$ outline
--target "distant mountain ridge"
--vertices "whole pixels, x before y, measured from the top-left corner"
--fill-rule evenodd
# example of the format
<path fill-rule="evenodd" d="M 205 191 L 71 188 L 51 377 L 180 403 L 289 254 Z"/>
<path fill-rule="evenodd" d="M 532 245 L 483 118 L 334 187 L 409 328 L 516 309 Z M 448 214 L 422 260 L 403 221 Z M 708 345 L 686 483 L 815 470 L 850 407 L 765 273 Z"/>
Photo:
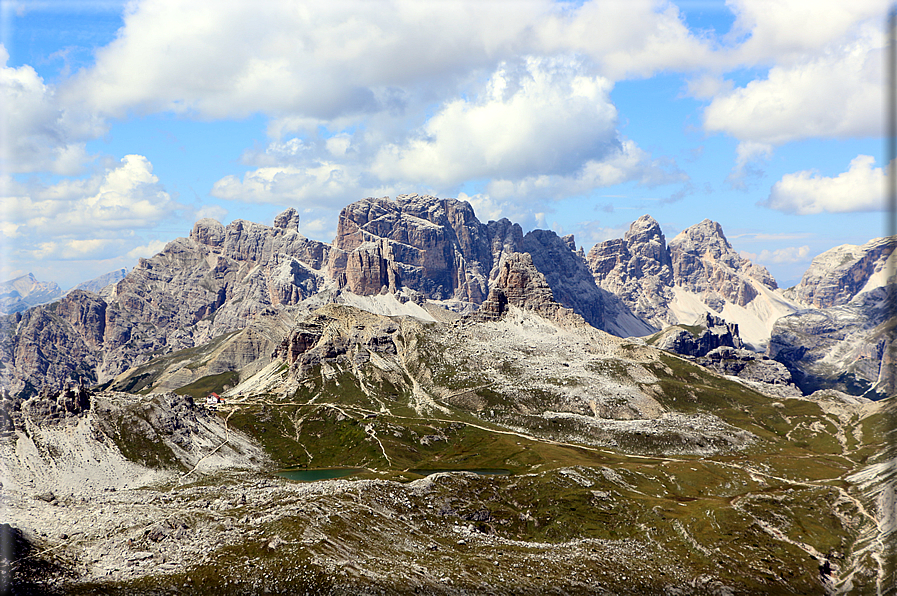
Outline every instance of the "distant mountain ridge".
<path fill-rule="evenodd" d="M 106 297 L 111 293 L 113 285 L 124 278 L 127 274 L 127 269 L 122 268 L 117 270 L 104 274 L 90 280 L 80 283 L 67 292 L 68 293 L 77 290 L 81 290 L 94 293 Z"/>
<path fill-rule="evenodd" d="M 14 279 L 0 283 L 0 313 L 6 314 L 20 312 L 37 305 L 52 301 L 62 295 L 60 287 L 54 282 L 42 282 L 36 279 L 32 272 Z"/>
<path fill-rule="evenodd" d="M 487 298 L 503 255 L 527 251 L 561 305 L 574 310 L 594 326 L 622 336 L 648 334 L 655 329 L 632 314 L 616 296 L 596 286 L 581 255 L 570 250 L 571 239 L 564 239 L 549 231 L 537 231 L 524 235 L 518 225 L 506 220 L 481 224 L 467 202 L 417 195 L 402 195 L 395 199 L 366 199 L 349 205 L 341 212 L 339 231 L 332 245 L 304 238 L 298 231 L 299 215 L 291 208 L 276 217 L 273 227 L 237 219 L 226 226 L 210 218 L 197 221 L 189 237 L 173 240 L 156 256 L 142 260 L 103 297 L 77 289 L 58 302 L 8 317 L 3 321 L 0 380 L 13 394 L 32 394 L 45 385 L 58 386 L 68 378 L 82 378 L 91 383 L 105 383 L 155 357 L 202 345 L 227 333 L 251 328 L 256 331 L 239 335 L 247 342 L 228 349 L 241 355 L 219 361 L 219 367 L 243 367 L 271 349 L 283 324 L 279 314 L 304 312 L 339 299 L 341 294 L 368 296 L 395 293 L 422 303 L 430 300 L 459 311 L 473 312 Z"/>

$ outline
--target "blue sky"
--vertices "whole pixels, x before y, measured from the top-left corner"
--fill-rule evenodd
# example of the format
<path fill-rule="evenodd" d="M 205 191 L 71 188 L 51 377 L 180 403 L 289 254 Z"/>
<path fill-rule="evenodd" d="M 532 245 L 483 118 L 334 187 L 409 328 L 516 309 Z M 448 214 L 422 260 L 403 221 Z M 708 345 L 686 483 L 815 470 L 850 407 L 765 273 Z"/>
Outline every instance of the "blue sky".
<path fill-rule="evenodd" d="M 187 234 L 198 217 L 268 222 L 285 207 L 297 207 L 305 236 L 331 242 L 340 208 L 359 198 L 418 192 L 469 200 L 482 221 L 506 217 L 529 229 L 540 227 L 573 234 L 586 251 L 597 242 L 622 236 L 631 222 L 647 212 L 660 222 L 668 239 L 706 217 L 720 222 L 735 249 L 769 269 L 783 287 L 795 284 L 814 256 L 841 243 L 861 244 L 883 234 L 882 56 L 886 2 L 735 0 L 728 1 L 494 1 L 178 2 L 168 0 L 0 1 L 0 6 L 0 190 L 3 280 L 28 272 L 65 288 L 159 252 L 167 241 Z"/>

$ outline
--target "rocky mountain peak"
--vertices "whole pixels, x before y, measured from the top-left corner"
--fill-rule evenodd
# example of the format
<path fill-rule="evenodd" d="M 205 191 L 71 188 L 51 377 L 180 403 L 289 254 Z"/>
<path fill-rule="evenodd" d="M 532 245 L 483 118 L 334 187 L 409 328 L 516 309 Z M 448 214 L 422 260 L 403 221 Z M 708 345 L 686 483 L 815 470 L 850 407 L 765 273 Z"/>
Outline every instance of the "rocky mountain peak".
<path fill-rule="evenodd" d="M 624 240 L 629 244 L 636 242 L 642 242 L 648 240 L 659 239 L 661 243 L 665 245 L 665 239 L 659 224 L 654 218 L 647 214 L 640 217 L 631 224 L 628 230 L 624 235 Z"/>
<path fill-rule="evenodd" d="M 670 243 L 671 251 L 674 247 L 681 252 L 692 252 L 717 259 L 722 258 L 731 261 L 731 255 L 737 256 L 725 236 L 719 223 L 708 219 L 704 220 L 680 232 Z"/>
<path fill-rule="evenodd" d="M 720 315 L 729 303 L 746 310 L 737 315 L 745 340 L 756 347 L 764 343 L 774 320 L 782 314 L 792 311 L 797 307 L 781 296 L 774 296 L 768 293 L 777 289 L 777 284 L 766 268 L 752 263 L 738 254 L 727 240 L 719 223 L 707 219 L 682 231 L 668 245 L 657 221 L 645 214 L 633 223 L 622 239 L 612 239 L 593 246 L 586 259 L 598 286 L 619 296 L 632 312 L 658 327 L 689 323 L 705 309 Z"/>
<path fill-rule="evenodd" d="M 847 304 L 857 295 L 897 281 L 893 279 L 888 279 L 888 261 L 897 261 L 897 237 L 874 239 L 861 246 L 847 244 L 833 248 L 815 257 L 798 285 L 789 292 L 789 296 L 807 306 L 818 308 L 826 308 Z"/>
<path fill-rule="evenodd" d="M 225 226 L 213 218 L 203 218 L 196 222 L 189 236 L 190 239 L 203 245 L 211 247 L 219 247 L 223 244 L 225 236 Z"/>
<path fill-rule="evenodd" d="M 487 227 L 477 220 L 470 205 L 463 201 L 414 194 L 398 196 L 394 202 L 387 198 L 368 198 L 349 205 L 341 211 L 329 261 L 330 274 L 339 287 L 361 295 L 377 294 L 384 288 L 393 292 L 402 287 L 413 289 L 430 299 L 480 304 L 488 295 L 488 277 L 493 259 Z"/>
<path fill-rule="evenodd" d="M 623 239 L 613 239 L 595 245 L 589 252 L 585 259 L 599 287 L 620 297 L 634 313 L 657 327 L 662 327 L 673 322 L 666 306 L 672 298 L 670 289 L 673 284 L 672 265 L 666 241 L 658 223 L 648 214 L 633 222 Z"/>
<path fill-rule="evenodd" d="M 41 282 L 31 273 L 0 283 L 0 313 L 13 313 L 23 311 L 33 306 L 51 301 L 62 295 L 60 287 L 54 282 Z"/>
<path fill-rule="evenodd" d="M 300 218 L 296 208 L 289 208 L 275 217 L 273 224 L 274 228 L 289 231 L 299 231 Z"/>
<path fill-rule="evenodd" d="M 546 318 L 557 321 L 570 321 L 585 325 L 585 321 L 570 309 L 562 307 L 554 298 L 552 291 L 545 277 L 536 267 L 530 254 L 515 252 L 502 257 L 498 269 L 498 273 L 488 297 L 476 314 L 478 319 L 489 320 L 497 320 L 507 309 L 509 305 L 536 312 Z"/>

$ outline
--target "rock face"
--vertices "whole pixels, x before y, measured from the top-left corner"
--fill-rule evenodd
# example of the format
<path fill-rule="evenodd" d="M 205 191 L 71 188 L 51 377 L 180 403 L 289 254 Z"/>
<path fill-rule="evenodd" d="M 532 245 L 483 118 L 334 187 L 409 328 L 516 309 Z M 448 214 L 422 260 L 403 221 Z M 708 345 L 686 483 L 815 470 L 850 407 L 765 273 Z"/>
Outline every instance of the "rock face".
<path fill-rule="evenodd" d="M 32 273 L 28 274 L 0 284 L 0 313 L 4 314 L 24 311 L 33 306 L 51 301 L 62 295 L 62 291 L 55 282 L 39 282 Z"/>
<path fill-rule="evenodd" d="M 792 376 L 787 367 L 763 354 L 758 354 L 749 350 L 735 348 L 726 346 L 722 346 L 710 351 L 703 356 L 696 359 L 696 362 L 721 374 L 735 376 L 753 382 L 780 387 L 779 396 L 802 396 L 801 390 L 793 383 Z"/>
<path fill-rule="evenodd" d="M 780 316 L 798 309 L 778 291 L 776 282 L 765 268 L 754 264 L 738 255 L 726 238 L 719 224 L 706 219 L 678 234 L 668 245 L 658 223 L 647 214 L 635 221 L 622 239 L 605 241 L 593 247 L 586 258 L 597 284 L 602 288 L 618 295 L 633 313 L 658 327 L 689 323 L 706 310 L 738 324 L 745 341 L 757 348 L 765 345 L 773 322 Z"/>
<path fill-rule="evenodd" d="M 522 250 L 530 254 L 534 265 L 544 276 L 557 302 L 573 310 L 593 326 L 619 336 L 640 336 L 653 333 L 656 329 L 635 315 L 630 310 L 619 298 L 608 291 L 598 287 L 582 255 L 574 251 L 575 245 L 572 235 L 562 239 L 553 232 L 544 230 L 533 230 L 525 235 L 521 244 Z"/>
<path fill-rule="evenodd" d="M 759 295 L 757 283 L 774 291 L 778 286 L 767 269 L 740 257 L 732 248 L 718 223 L 707 219 L 684 230 L 669 243 L 674 279 L 676 284 L 700 296 L 703 302 L 720 312 L 727 302 L 743 307 Z"/>
<path fill-rule="evenodd" d="M 505 219 L 483 225 L 466 201 L 405 194 L 395 199 L 364 199 L 343 209 L 333 247 L 298 234 L 299 216 L 294 208 L 277 216 L 272 227 L 240 220 L 224 225 L 212 219 L 199 220 L 187 238 L 177 238 L 151 259 L 141 259 L 133 270 L 101 296 L 76 289 L 57 303 L 36 308 L 3 320 L 4 337 L 0 341 L 0 380 L 14 395 L 29 396 L 46 384 L 56 386 L 65 379 L 83 377 L 92 383 L 105 383 L 153 358 L 204 345 L 230 332 L 255 326 L 257 333 L 241 335 L 231 352 L 246 352 L 233 357 L 211 354 L 208 361 L 183 360 L 190 366 L 178 368 L 178 362 L 164 363 L 165 373 L 144 368 L 142 380 L 132 376 L 116 380 L 116 387 L 172 389 L 171 383 L 196 381 L 190 371 L 217 374 L 240 366 L 271 347 L 271 331 L 281 327 L 280 322 L 258 323 L 291 309 L 307 310 L 310 297 L 316 307 L 331 301 L 340 290 L 364 296 L 396 291 L 421 302 L 430 299 L 470 313 L 486 300 L 503 257 L 515 252 L 527 252 L 560 304 L 577 312 L 594 326 L 619 335 L 641 335 L 654 331 L 613 295 L 597 287 L 571 237 L 562 239 L 552 232 L 538 230 L 523 236 L 520 226 Z M 162 385 L 144 385 L 164 377 L 169 377 Z"/>
<path fill-rule="evenodd" d="M 470 311 L 487 300 L 504 257 L 515 252 L 530 254 L 533 266 L 543 275 L 554 297 L 562 306 L 572 309 L 593 326 L 617 335 L 645 335 L 656 330 L 637 317 L 616 297 L 596 285 L 581 254 L 576 251 L 573 236 L 562 238 L 552 231 L 535 230 L 523 235 L 520 226 L 505 219 L 482 225 L 467 202 L 416 195 L 401 195 L 394 201 L 384 198 L 359 201 L 345 208 L 340 215 L 338 230 L 329 259 L 329 274 L 339 287 L 363 296 L 409 288 L 427 299 L 452 303 L 456 309 Z"/>
<path fill-rule="evenodd" d="M 836 389 L 845 393 L 875 398 L 894 394 L 897 389 L 895 381 L 895 352 L 897 344 L 893 330 L 894 318 L 889 292 L 897 292 L 897 284 L 858 294 L 847 304 L 821 309 L 806 309 L 781 318 L 775 323 L 768 350 L 769 355 L 789 368 L 798 386 L 807 394 L 820 389 Z"/>
<path fill-rule="evenodd" d="M 3 333 L 0 343 L 0 381 L 14 395 L 25 397 L 35 394 L 46 384 L 57 387 L 66 379 L 83 377 L 89 383 L 102 383 L 154 356 L 201 345 L 223 334 L 247 327 L 258 319 L 275 315 L 281 309 L 294 307 L 304 299 L 325 288 L 328 245 L 305 238 L 297 232 L 298 217 L 294 209 L 278 216 L 274 228 L 237 219 L 226 226 L 207 218 L 196 223 L 190 235 L 170 242 L 162 252 L 150 259 L 141 259 L 136 267 L 116 284 L 106 299 L 77 289 L 58 302 L 5 317 L 0 323 Z"/>
<path fill-rule="evenodd" d="M 361 200 L 344 208 L 339 217 L 337 232 L 329 258 L 330 275 L 340 287 L 360 295 L 377 294 L 384 288 L 393 292 L 402 287 L 412 288 L 431 300 L 448 300 L 479 304 L 488 296 L 488 280 L 494 256 L 487 227 L 477 220 L 470 205 L 462 201 L 415 195 L 400 195 L 394 202 L 386 198 Z"/>
<path fill-rule="evenodd" d="M 657 327 L 662 327 L 679 322 L 669 310 L 669 305 L 673 300 L 673 269 L 670 252 L 659 224 L 650 215 L 644 215 L 633 223 L 622 239 L 612 239 L 596 245 L 590 250 L 586 258 L 589 267 L 597 283 L 604 289 L 620 297 L 632 311 Z"/>
<path fill-rule="evenodd" d="M 483 320 L 498 320 L 510 305 L 523 309 L 533 311 L 550 320 L 585 325 L 585 321 L 570 309 L 562 307 L 555 299 L 544 275 L 537 270 L 529 253 L 512 253 L 503 258 L 498 268 L 498 274 L 488 297 L 476 314 L 476 318 Z"/>
<path fill-rule="evenodd" d="M 705 313 L 689 326 L 670 326 L 649 340 L 652 345 L 661 349 L 692 357 L 704 356 L 717 348 L 726 347 L 736 349 L 743 349 L 743 343 L 739 335 L 737 324 L 731 324 L 720 318 L 708 313 Z"/>
<path fill-rule="evenodd" d="M 841 245 L 819 255 L 814 259 L 798 285 L 788 291 L 788 295 L 798 302 L 808 307 L 817 308 L 826 308 L 847 304 L 858 294 L 891 283 L 895 283 L 894 279 L 887 280 L 889 259 L 893 270 L 897 237 L 874 239 L 862 246 L 850 245 Z"/>
<path fill-rule="evenodd" d="M 370 353 L 397 355 L 396 336 L 400 326 L 387 318 L 340 305 L 331 304 L 302 319 L 295 326 L 273 353 L 272 357 L 286 362 L 300 375 L 323 363 L 346 362 L 355 367 L 363 366 L 371 359 Z"/>

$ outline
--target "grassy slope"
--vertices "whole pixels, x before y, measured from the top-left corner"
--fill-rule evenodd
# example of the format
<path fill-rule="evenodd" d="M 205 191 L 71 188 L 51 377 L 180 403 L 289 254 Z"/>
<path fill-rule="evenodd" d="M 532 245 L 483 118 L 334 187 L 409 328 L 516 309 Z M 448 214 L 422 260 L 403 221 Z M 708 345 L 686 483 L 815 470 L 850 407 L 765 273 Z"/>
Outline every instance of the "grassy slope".
<path fill-rule="evenodd" d="M 444 400 L 450 413 L 417 414 L 409 405 L 411 382 L 405 373 L 386 374 L 368 364 L 359 375 L 343 365 L 314 369 L 290 399 L 257 395 L 237 405 L 228 404 L 229 424 L 259 440 L 279 467 L 363 467 L 388 471 L 387 478 L 402 482 L 418 478 L 410 469 L 500 468 L 510 470 L 515 476 L 478 479 L 469 489 L 445 493 L 451 509 L 463 513 L 486 509 L 490 514 L 478 529 L 521 541 L 561 542 L 574 539 L 637 540 L 654 544 L 694 576 L 708 574 L 750 593 L 785 586 L 791 593 L 818 593 L 820 586 L 814 553 L 835 557 L 834 563 L 847 566 L 856 537 L 868 524 L 845 477 L 882 452 L 885 420 L 878 416 L 840 426 L 848 442 L 845 449 L 836 437 L 840 424 L 815 403 L 792 399 L 777 401 L 667 354 L 647 368 L 660 379 L 657 399 L 671 411 L 711 414 L 759 438 L 744 451 L 726 451 L 714 456 L 633 456 L 626 453 L 650 451 L 656 444 L 629 445 L 618 452 L 544 439 L 551 429 L 522 436 L 510 433 L 483 416 L 483 411 L 514 400 L 483 386 L 481 371 L 441 365 L 430 348 L 430 360 L 409 368 L 409 375 L 427 371 L 433 383 L 465 398 Z M 854 593 L 873 593 L 873 577 L 855 576 Z M 192 389 L 207 391 L 210 380 Z M 224 559 L 236 554 L 222 550 Z"/>

